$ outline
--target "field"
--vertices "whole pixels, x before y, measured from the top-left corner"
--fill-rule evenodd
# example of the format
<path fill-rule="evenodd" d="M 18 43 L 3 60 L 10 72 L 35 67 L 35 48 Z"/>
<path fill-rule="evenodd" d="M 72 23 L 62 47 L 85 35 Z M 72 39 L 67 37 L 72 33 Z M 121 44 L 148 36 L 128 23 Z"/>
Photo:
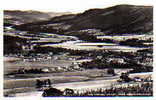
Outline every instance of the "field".
<path fill-rule="evenodd" d="M 107 83 L 106 80 L 114 80 L 118 79 L 119 75 L 114 77 L 110 75 L 107 75 L 106 70 L 95 69 L 89 70 L 91 69 L 80 71 L 61 72 L 46 73 L 40 74 L 22 74 L 12 75 L 8 75 L 6 74 L 8 73 L 20 68 L 20 67 L 25 68 L 43 68 L 47 67 L 50 68 L 58 66 L 58 64 L 61 64 L 69 66 L 70 65 L 72 61 L 62 61 L 64 60 L 53 61 L 56 63 L 51 64 L 53 62 L 50 62 L 50 64 L 45 64 L 40 62 L 26 62 L 24 65 L 21 60 L 20 63 L 16 58 L 13 60 L 13 58 L 10 59 L 12 60 L 6 61 L 4 62 L 5 68 L 5 72 L 4 72 L 6 75 L 3 76 L 5 77 L 4 84 L 4 94 L 9 94 L 14 95 L 17 93 L 26 92 L 30 91 L 28 92 L 36 91 L 36 87 L 35 89 L 36 84 L 36 80 L 38 79 L 42 80 L 46 79 L 50 79 L 52 81 L 52 85 L 55 87 L 64 89 L 68 87 L 68 88 L 72 88 L 74 89 L 75 87 L 81 89 L 84 87 L 85 88 L 89 87 L 88 88 L 100 86 L 101 88 L 101 86 L 98 82 L 98 81 L 103 83 L 100 84 L 108 83 L 106 84 L 110 85 L 108 81 Z M 116 69 L 115 72 L 119 74 L 122 72 L 125 72 L 129 69 Z M 92 84 L 94 82 L 97 84 Z M 76 83 L 78 86 L 78 87 L 75 85 Z M 15 61 L 13 62 L 9 62 L 12 61 Z M 17 60 L 18 64 L 16 63 Z M 90 85 L 90 86 L 87 85 L 91 84 Z M 84 84 L 86 85 L 83 85 Z M 16 59 L 16 61 L 15 60 Z"/>

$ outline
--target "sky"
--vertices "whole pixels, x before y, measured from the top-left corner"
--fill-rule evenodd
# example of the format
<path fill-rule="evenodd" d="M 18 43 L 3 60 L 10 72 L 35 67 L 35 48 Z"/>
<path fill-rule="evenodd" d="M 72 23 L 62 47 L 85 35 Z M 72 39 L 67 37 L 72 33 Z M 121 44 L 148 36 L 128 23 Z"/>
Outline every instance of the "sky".
<path fill-rule="evenodd" d="M 86 10 L 93 8 L 104 8 L 115 5 L 120 4 L 125 4 L 142 5 L 153 5 L 154 1 L 155 0 L 4 0 L 2 1 L 4 2 L 0 3 L 0 7 L 4 10 L 35 10 L 47 12 L 71 12 L 75 13 L 84 12 Z"/>

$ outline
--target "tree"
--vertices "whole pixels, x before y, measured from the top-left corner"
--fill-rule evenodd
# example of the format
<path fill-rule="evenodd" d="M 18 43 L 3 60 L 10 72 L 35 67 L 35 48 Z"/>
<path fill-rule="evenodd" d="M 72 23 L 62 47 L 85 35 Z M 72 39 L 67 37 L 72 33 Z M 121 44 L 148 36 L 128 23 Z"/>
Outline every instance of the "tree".
<path fill-rule="evenodd" d="M 113 68 L 109 68 L 107 71 L 107 74 L 113 74 L 111 75 L 115 76 L 115 72 Z"/>
<path fill-rule="evenodd" d="M 42 95 L 43 97 L 47 97 L 58 96 L 63 96 L 63 92 L 61 90 L 54 88 L 50 87 L 52 88 L 45 89 Z"/>
<path fill-rule="evenodd" d="M 126 82 L 129 82 L 133 79 L 129 78 L 129 77 L 128 73 L 121 73 L 120 79 L 121 79 Z"/>

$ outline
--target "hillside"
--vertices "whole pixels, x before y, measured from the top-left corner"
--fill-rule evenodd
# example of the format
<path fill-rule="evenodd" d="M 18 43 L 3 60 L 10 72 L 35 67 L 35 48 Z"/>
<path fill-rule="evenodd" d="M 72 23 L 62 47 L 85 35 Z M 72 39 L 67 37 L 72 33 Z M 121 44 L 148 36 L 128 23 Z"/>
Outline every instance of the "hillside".
<path fill-rule="evenodd" d="M 14 27 L 20 30 L 32 31 L 41 32 L 49 32 L 65 34 L 70 34 L 70 35 L 82 33 L 81 31 L 84 30 L 93 29 L 90 31 L 96 31 L 92 33 L 94 33 L 98 30 L 104 34 L 133 34 L 131 33 L 138 34 L 142 34 L 150 32 L 152 32 L 153 28 L 153 7 L 151 6 L 143 6 L 125 5 L 119 5 L 115 6 L 103 9 L 92 9 L 88 10 L 83 13 L 76 14 L 74 15 L 68 15 L 56 17 L 53 18 L 48 21 L 44 21 L 35 23 L 32 23 L 20 25 Z"/>
<path fill-rule="evenodd" d="M 12 24 L 19 25 L 29 23 L 35 22 L 48 20 L 53 17 L 60 16 L 64 14 L 69 14 L 69 12 L 62 13 L 48 12 L 30 11 L 32 10 L 28 11 L 12 10 L 4 10 L 4 19 L 6 22 L 10 22 Z"/>

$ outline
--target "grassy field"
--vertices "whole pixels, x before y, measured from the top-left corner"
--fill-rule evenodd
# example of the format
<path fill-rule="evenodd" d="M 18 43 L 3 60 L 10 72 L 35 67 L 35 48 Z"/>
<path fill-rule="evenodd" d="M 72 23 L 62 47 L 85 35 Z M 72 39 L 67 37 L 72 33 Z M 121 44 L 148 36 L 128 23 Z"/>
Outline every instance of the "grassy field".
<path fill-rule="evenodd" d="M 65 61 L 61 60 L 53 61 L 50 63 L 45 64 L 41 62 L 27 62 L 25 63 L 21 61 L 18 58 L 17 62 L 15 61 L 11 62 L 7 60 L 7 61 L 4 62 L 4 69 L 5 73 L 4 78 L 4 94 L 14 94 L 23 92 L 27 92 L 36 91 L 35 87 L 36 85 L 36 80 L 38 79 L 42 80 L 49 79 L 52 81 L 52 84 L 68 83 L 75 82 L 82 82 L 100 80 L 107 80 L 111 79 L 111 75 L 107 75 L 106 72 L 106 70 L 95 69 L 91 69 L 80 71 L 59 72 L 55 72 L 39 74 L 23 74 L 9 75 L 5 75 L 10 72 L 18 69 L 22 67 L 23 68 L 41 68 L 48 67 L 50 68 L 63 65 L 69 66 L 71 63 L 71 61 Z M 124 69 L 116 69 L 115 72 L 119 74 L 124 71 L 124 72 L 128 70 Z"/>

